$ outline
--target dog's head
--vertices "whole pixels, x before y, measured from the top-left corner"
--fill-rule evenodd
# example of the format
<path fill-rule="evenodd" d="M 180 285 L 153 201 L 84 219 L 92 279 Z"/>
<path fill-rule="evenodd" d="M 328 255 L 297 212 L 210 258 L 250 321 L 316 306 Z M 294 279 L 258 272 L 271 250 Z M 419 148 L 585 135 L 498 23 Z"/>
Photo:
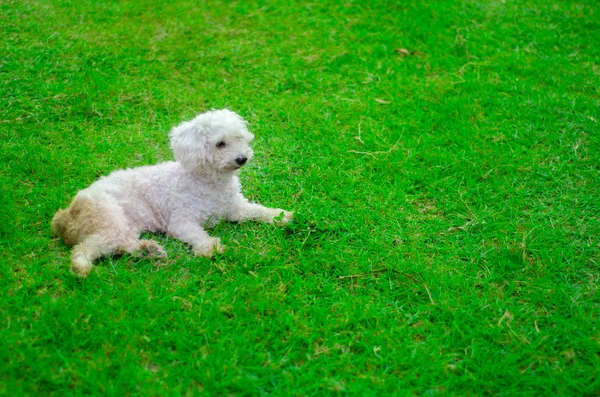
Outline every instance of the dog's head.
<path fill-rule="evenodd" d="M 173 128 L 170 133 L 170 143 L 176 159 L 189 171 L 228 173 L 234 172 L 253 158 L 253 152 L 248 143 L 255 137 L 248 131 L 245 121 L 237 114 L 227 109 L 210 111 L 200 114 L 193 119 Z"/>

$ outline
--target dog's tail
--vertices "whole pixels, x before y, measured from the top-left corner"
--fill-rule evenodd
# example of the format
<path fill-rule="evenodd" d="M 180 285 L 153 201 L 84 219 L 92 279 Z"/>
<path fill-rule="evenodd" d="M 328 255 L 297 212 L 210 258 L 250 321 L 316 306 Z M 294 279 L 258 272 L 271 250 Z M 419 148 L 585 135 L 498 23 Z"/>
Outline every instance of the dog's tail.
<path fill-rule="evenodd" d="M 54 216 L 51 222 L 51 227 L 54 232 L 60 236 L 64 238 L 66 234 L 67 228 L 70 218 L 69 209 L 65 210 L 59 209 L 57 213 Z"/>

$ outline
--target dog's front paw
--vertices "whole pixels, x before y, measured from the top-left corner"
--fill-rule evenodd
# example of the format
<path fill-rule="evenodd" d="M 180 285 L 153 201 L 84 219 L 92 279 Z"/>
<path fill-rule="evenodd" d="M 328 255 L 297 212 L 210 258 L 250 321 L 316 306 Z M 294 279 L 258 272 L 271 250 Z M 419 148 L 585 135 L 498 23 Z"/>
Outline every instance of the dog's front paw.
<path fill-rule="evenodd" d="M 196 256 L 209 257 L 213 257 L 217 253 L 223 253 L 226 247 L 221 243 L 219 238 L 213 238 L 200 244 L 194 245 L 193 251 Z"/>

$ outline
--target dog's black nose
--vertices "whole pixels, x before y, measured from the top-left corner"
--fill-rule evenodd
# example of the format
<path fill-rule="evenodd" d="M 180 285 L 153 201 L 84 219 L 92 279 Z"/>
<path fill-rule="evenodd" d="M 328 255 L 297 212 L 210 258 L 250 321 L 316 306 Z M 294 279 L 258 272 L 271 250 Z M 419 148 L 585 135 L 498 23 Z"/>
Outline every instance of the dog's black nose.
<path fill-rule="evenodd" d="M 241 166 L 245 164 L 247 161 L 247 157 L 243 156 L 240 156 L 235 159 L 236 163 Z"/>

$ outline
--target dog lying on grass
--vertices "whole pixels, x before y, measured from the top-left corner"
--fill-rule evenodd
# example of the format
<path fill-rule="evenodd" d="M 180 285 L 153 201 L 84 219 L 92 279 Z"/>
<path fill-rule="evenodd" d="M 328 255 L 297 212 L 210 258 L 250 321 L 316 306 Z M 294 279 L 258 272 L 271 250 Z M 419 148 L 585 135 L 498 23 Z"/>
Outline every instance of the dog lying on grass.
<path fill-rule="evenodd" d="M 242 194 L 237 171 L 254 156 L 248 143 L 255 137 L 248 131 L 245 121 L 234 112 L 225 109 L 206 112 L 172 129 L 170 133 L 170 142 L 176 161 L 156 165 L 116 171 L 100 179 L 87 188 L 78 192 L 67 209 L 58 211 L 52 221 L 52 229 L 69 245 L 73 245 L 71 256 L 71 270 L 80 277 L 88 276 L 96 259 L 113 254 L 146 252 L 148 256 L 165 257 L 167 252 L 156 241 L 139 239 L 140 233 L 148 231 L 163 233 L 189 244 L 196 255 L 210 257 L 225 249 L 218 238 L 211 237 L 202 226 L 212 226 L 222 219 L 237 222 L 252 220 L 283 224 L 290 222 L 293 216 L 292 212 L 269 208 L 248 201 Z"/>

